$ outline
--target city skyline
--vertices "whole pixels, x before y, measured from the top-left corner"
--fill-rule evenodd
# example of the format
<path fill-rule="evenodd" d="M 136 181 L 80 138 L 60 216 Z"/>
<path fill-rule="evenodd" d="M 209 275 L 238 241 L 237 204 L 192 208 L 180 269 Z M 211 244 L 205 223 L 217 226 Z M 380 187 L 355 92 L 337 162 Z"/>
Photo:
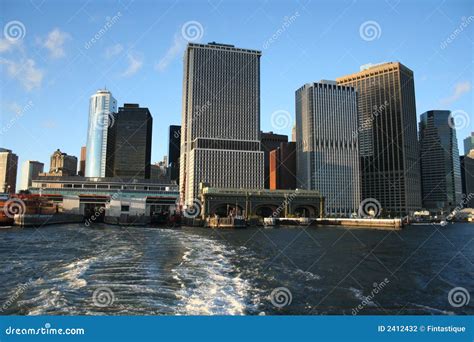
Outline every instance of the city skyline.
<path fill-rule="evenodd" d="M 13 44 L 3 36 L 0 47 L 3 77 L 2 94 L 2 140 L 9 141 L 8 148 L 18 155 L 20 165 L 26 160 L 47 161 L 51 151 L 59 148 L 71 155 L 78 156 L 87 136 L 87 102 L 90 95 L 105 85 L 111 90 L 119 105 L 126 103 L 138 103 L 149 108 L 155 118 L 152 161 L 160 160 L 167 152 L 167 134 L 157 128 L 157 122 L 166 126 L 180 123 L 182 70 L 181 61 L 186 43 L 181 29 L 187 27 L 196 29 L 197 36 L 190 37 L 204 43 L 213 40 L 247 48 L 262 49 L 261 130 L 289 135 L 294 122 L 294 92 L 302 84 L 320 79 L 332 79 L 357 72 L 361 64 L 398 60 L 414 71 L 418 121 L 421 113 L 433 109 L 461 110 L 469 115 L 471 92 L 471 74 L 468 44 L 472 30 L 471 17 L 466 17 L 461 5 L 448 7 L 401 2 L 392 8 L 386 4 L 374 5 L 370 15 L 362 13 L 367 3 L 354 5 L 350 2 L 336 4 L 332 7 L 307 3 L 281 3 L 271 8 L 260 3 L 253 17 L 237 6 L 220 4 L 211 15 L 206 7 L 202 12 L 191 5 L 179 15 L 164 16 L 153 26 L 159 18 L 144 14 L 146 7 L 120 6 L 99 9 L 90 4 L 78 8 L 60 20 L 52 17 L 55 10 L 47 9 L 51 20 L 33 24 L 33 16 L 41 10 L 24 1 L 6 7 L 1 22 L 3 26 L 16 19 L 25 26 L 24 37 Z M 320 34 L 313 40 L 300 38 L 302 31 L 314 17 L 320 19 Z M 331 12 L 340 11 L 346 25 L 331 25 L 316 9 Z M 457 131 L 459 147 L 473 129 L 471 123 Z M 152 39 L 152 33 L 159 28 L 163 30 L 156 49 L 145 49 Z M 143 15 L 143 23 L 134 35 L 128 24 L 137 15 Z M 94 42 L 90 43 L 92 36 L 102 28 L 108 15 L 111 26 Z M 364 34 L 362 23 L 376 22 L 374 37 Z M 28 66 L 20 74 L 11 71 L 15 68 L 15 55 Z M 183 4 L 166 3 L 159 5 L 175 14 Z M 73 30 L 80 24 L 80 19 L 87 20 L 89 29 L 79 32 Z M 403 15 L 406 27 L 400 28 L 391 22 Z M 229 20 L 238 26 L 237 34 L 223 25 Z M 417 37 L 403 36 L 414 25 L 417 25 Z M 321 47 L 329 50 L 332 57 L 315 54 Z M 58 90 L 62 95 L 51 99 L 42 95 Z M 26 139 L 13 139 L 16 133 L 27 136 L 36 144 L 32 144 Z M 427 26 L 419 25 L 417 13 L 422 13 Z M 243 22 L 258 26 L 262 30 L 250 30 Z M 461 32 L 453 33 L 463 22 L 468 24 Z M 137 56 L 143 53 L 141 64 Z M 73 125 L 75 130 L 68 130 L 68 125 Z M 21 115 L 15 114 L 15 109 L 21 111 Z"/>

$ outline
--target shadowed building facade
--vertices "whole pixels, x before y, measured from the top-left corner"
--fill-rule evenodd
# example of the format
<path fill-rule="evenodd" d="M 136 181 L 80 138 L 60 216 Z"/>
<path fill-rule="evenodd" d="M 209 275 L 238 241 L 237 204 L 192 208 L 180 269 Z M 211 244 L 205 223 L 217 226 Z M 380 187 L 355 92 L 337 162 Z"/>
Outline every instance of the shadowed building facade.
<path fill-rule="evenodd" d="M 169 126 L 168 153 L 168 168 L 170 176 L 170 180 L 179 183 L 179 166 L 180 150 L 181 130 L 181 126 L 174 125 Z"/>
<path fill-rule="evenodd" d="M 124 106 L 119 108 L 118 112 L 114 117 L 114 123 L 109 129 L 109 146 L 107 156 L 107 177 L 113 177 L 144 179 L 150 179 L 150 173 L 151 158 L 152 128 L 153 120 L 148 108 L 141 107 L 137 104 L 124 104 Z"/>
<path fill-rule="evenodd" d="M 296 131 L 296 150 L 297 187 L 302 189 L 317 190 L 325 197 L 325 211 L 327 215 L 342 217 L 350 217 L 352 213 L 357 212 L 360 202 L 360 189 L 359 156 L 358 141 L 356 136 L 358 125 L 357 92 L 353 87 L 337 85 L 335 81 L 322 81 L 307 84 L 297 90 L 295 95 Z"/>
<path fill-rule="evenodd" d="M 18 168 L 18 156 L 10 150 L 4 148 L 0 148 L 0 192 L 9 193 L 16 193 L 17 166 Z"/>
<path fill-rule="evenodd" d="M 421 186 L 419 156 L 419 148 L 417 136 L 417 121 L 413 73 L 410 69 L 398 62 L 391 62 L 378 65 L 369 66 L 357 73 L 336 79 L 338 84 L 355 87 L 358 93 L 359 125 L 358 133 L 361 161 L 362 199 L 372 198 L 380 202 L 382 209 L 382 215 L 402 216 L 420 209 L 422 205 L 421 196 Z"/>
<path fill-rule="evenodd" d="M 420 150 L 422 189 L 423 207 L 430 210 L 439 211 L 450 211 L 460 204 L 462 197 L 462 189 L 459 153 L 453 119 L 450 115 L 452 112 L 445 110 L 432 110 L 421 114 L 419 126 L 420 142 Z"/>
<path fill-rule="evenodd" d="M 183 101 L 180 158 L 180 196 L 182 204 L 189 205 L 199 198 L 199 184 L 203 182 L 214 188 L 259 189 L 264 187 L 263 153 L 260 141 L 260 51 L 237 48 L 231 45 L 213 43 L 207 44 L 199 44 L 189 43 L 184 58 Z"/>
<path fill-rule="evenodd" d="M 269 158 L 269 190 L 286 189 L 296 189 L 296 142 L 282 142 L 277 149 L 270 151 Z"/>
<path fill-rule="evenodd" d="M 274 133 L 272 131 L 268 132 L 261 132 L 261 145 L 264 152 L 264 185 L 265 189 L 270 189 L 270 152 L 280 147 L 280 144 L 288 142 L 288 136 Z"/>

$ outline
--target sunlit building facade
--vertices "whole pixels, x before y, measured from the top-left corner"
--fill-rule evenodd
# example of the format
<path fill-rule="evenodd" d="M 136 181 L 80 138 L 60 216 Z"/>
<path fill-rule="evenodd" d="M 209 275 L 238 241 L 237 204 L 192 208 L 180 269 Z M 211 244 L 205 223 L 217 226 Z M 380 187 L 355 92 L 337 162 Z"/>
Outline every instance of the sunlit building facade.
<path fill-rule="evenodd" d="M 191 204 L 199 195 L 199 183 L 205 183 L 212 188 L 259 189 L 263 188 L 263 152 L 260 145 L 260 51 L 237 48 L 231 45 L 213 43 L 207 44 L 196 44 L 192 43 L 187 46 L 184 59 L 183 102 L 180 157 L 180 196 L 182 204 Z"/>
<path fill-rule="evenodd" d="M 100 90 L 90 97 L 89 117 L 88 132 L 86 150 L 85 177 L 106 177 L 107 154 L 109 129 L 114 123 L 114 118 L 113 114 L 117 112 L 117 102 L 109 90 Z"/>

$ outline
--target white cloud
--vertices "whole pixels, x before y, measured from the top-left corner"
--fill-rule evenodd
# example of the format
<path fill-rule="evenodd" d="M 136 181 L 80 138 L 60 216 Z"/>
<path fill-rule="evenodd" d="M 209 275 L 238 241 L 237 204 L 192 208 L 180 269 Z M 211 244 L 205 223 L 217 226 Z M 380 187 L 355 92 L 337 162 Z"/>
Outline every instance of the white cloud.
<path fill-rule="evenodd" d="M 173 43 L 168 49 L 164 57 L 161 58 L 159 62 L 155 65 L 155 69 L 161 72 L 164 71 L 173 60 L 180 55 L 181 55 L 186 46 L 186 40 L 179 34 L 175 34 Z"/>
<path fill-rule="evenodd" d="M 127 58 L 129 64 L 127 68 L 121 75 L 121 76 L 126 77 L 132 76 L 133 75 L 140 70 L 143 65 L 143 61 L 142 58 L 133 54 L 128 54 Z"/>
<path fill-rule="evenodd" d="M 45 40 L 42 45 L 49 50 L 51 58 L 60 58 L 65 56 L 65 52 L 64 47 L 65 42 L 71 38 L 69 34 L 61 31 L 57 28 L 50 32 Z"/>
<path fill-rule="evenodd" d="M 107 47 L 105 53 L 105 57 L 108 59 L 113 57 L 121 53 L 123 50 L 124 49 L 122 45 L 120 44 L 115 44 L 115 45 Z"/>
<path fill-rule="evenodd" d="M 454 90 L 453 94 L 448 97 L 441 100 L 441 104 L 448 105 L 456 101 L 471 90 L 471 85 L 470 81 L 464 81 L 456 84 Z"/>
<path fill-rule="evenodd" d="M 4 39 L 0 39 L 0 53 L 7 52 L 8 52 L 12 50 L 16 47 L 20 47 L 21 43 L 21 40 L 14 40 Z"/>
<path fill-rule="evenodd" d="M 21 61 L 17 62 L 3 58 L 0 58 L 0 64 L 5 65 L 7 74 L 13 79 L 15 79 L 20 82 L 23 86 L 28 91 L 41 86 L 44 74 L 42 70 L 37 68 L 33 59 L 22 59 Z"/>

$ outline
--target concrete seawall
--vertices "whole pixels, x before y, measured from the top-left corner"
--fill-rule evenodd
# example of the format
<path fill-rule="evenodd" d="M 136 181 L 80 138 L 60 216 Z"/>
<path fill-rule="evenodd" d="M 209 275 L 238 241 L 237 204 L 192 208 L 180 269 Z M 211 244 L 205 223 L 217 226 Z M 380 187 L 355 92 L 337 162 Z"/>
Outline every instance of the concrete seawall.
<path fill-rule="evenodd" d="M 83 215 L 69 214 L 52 214 L 48 215 L 38 214 L 24 214 L 22 215 L 15 215 L 14 222 L 15 225 L 24 227 L 31 226 L 38 226 L 54 224 L 75 223 L 80 223 L 85 221 Z"/>
<path fill-rule="evenodd" d="M 373 229 L 392 230 L 399 230 L 403 228 L 403 224 L 401 219 L 362 219 L 340 218 L 264 218 L 264 226 L 285 225 L 293 225 L 306 226 L 311 225 L 344 226 L 344 227 Z"/>

